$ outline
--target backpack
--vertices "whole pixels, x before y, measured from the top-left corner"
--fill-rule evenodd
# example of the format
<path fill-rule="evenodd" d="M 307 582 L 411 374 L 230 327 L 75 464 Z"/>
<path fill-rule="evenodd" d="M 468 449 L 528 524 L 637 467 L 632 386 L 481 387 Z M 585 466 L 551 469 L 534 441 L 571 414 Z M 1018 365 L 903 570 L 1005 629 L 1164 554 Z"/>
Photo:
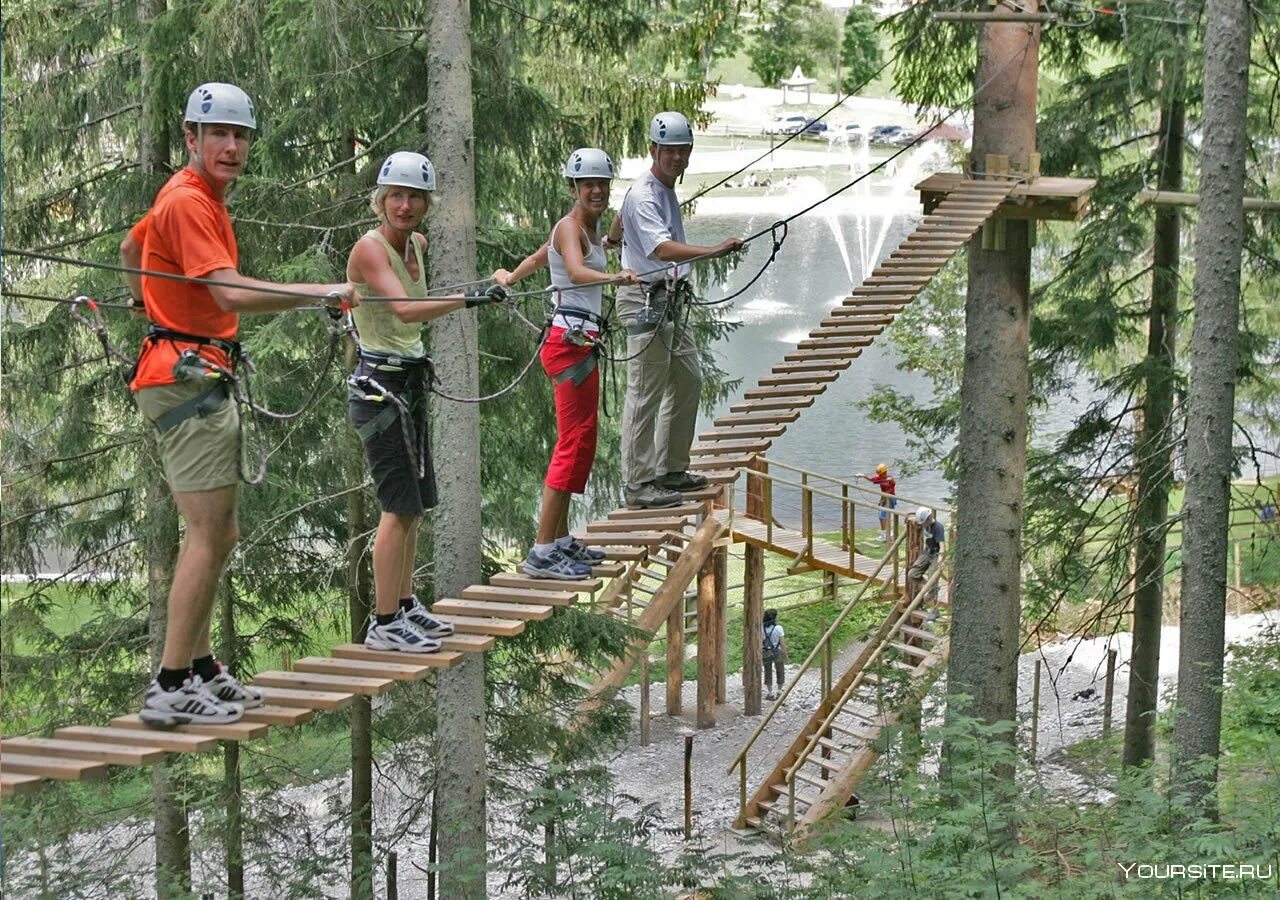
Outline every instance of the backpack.
<path fill-rule="evenodd" d="M 764 627 L 763 644 L 763 661 L 767 663 L 773 662 L 779 658 L 781 649 L 781 638 L 776 637 L 778 629 L 776 625 Z"/>

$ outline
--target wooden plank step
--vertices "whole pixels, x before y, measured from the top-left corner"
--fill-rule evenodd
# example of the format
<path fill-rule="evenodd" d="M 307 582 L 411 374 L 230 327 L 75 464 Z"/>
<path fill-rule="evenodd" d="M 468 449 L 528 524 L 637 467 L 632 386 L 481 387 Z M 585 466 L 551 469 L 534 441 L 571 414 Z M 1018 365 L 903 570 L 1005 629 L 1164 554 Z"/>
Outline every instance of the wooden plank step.
<path fill-rule="evenodd" d="M 123 766 L 144 766 L 153 764 L 167 757 L 167 752 L 160 748 L 135 746 L 95 741 L 66 740 L 53 738 L 25 737 L 13 737 L 0 740 L 0 752 L 5 751 L 34 756 L 59 757 L 82 759 Z"/>
<path fill-rule="evenodd" d="M 263 686 L 262 691 L 265 699 L 270 705 L 301 708 L 317 711 L 333 711 L 350 706 L 354 700 L 354 694 L 330 691 L 306 690 L 282 687 Z"/>
<path fill-rule="evenodd" d="M 856 322 L 862 324 L 872 324 L 886 327 L 892 324 L 896 319 L 896 315 L 883 314 L 876 310 L 868 311 L 869 308 L 837 306 L 830 311 L 830 316 L 848 322 Z"/>
<path fill-rule="evenodd" d="M 564 581 L 536 578 L 519 573 L 504 572 L 493 575 L 489 578 L 490 585 L 534 591 L 568 591 L 580 594 L 585 593 L 594 593 L 603 587 L 604 579 L 595 577 L 579 581 Z"/>
<path fill-rule="evenodd" d="M 676 506 L 663 508 L 659 510 L 632 510 L 624 508 L 616 509 L 608 514 L 608 519 L 616 520 L 644 519 L 659 516 L 666 518 L 687 518 L 700 515 L 706 512 L 706 503 L 693 501 L 680 504 Z"/>
<path fill-rule="evenodd" d="M 843 347 L 850 347 L 865 348 L 873 343 L 872 339 L 863 337 L 848 337 L 827 336 L 818 338 L 813 338 L 800 341 L 797 346 L 801 350 Z M 836 373 L 830 373 L 833 381 Z"/>
<path fill-rule="evenodd" d="M 918 639 L 933 641 L 935 642 L 941 639 L 941 636 L 932 632 L 906 625 L 899 625 L 898 630 L 902 632 Z"/>
<path fill-rule="evenodd" d="M 919 671 L 916 665 L 909 664 L 896 659 L 891 659 L 887 660 L 882 660 L 881 665 L 886 664 L 891 667 L 905 672 L 913 676 L 918 675 Z"/>
<path fill-rule="evenodd" d="M 817 741 L 818 745 L 832 752 L 839 753 L 846 756 L 852 756 L 851 752 L 843 746 L 824 737 L 820 737 Z"/>
<path fill-rule="evenodd" d="M 814 401 L 813 397 L 789 398 L 739 401 L 731 404 L 729 408 L 731 412 L 750 412 L 756 410 L 786 410 L 811 407 Z"/>
<path fill-rule="evenodd" d="M 56 730 L 53 737 L 71 740 L 100 741 L 108 743 L 155 748 L 173 752 L 206 752 L 217 749 L 218 739 L 201 735 L 180 733 L 153 728 L 146 731 L 92 726 L 67 726 Z"/>
<path fill-rule="evenodd" d="M 915 294 L 904 294 L 897 297 L 883 296 L 860 296 L 851 294 L 841 301 L 840 307 L 844 309 L 854 309 L 860 313 L 873 311 L 895 315 L 915 298 Z"/>
<path fill-rule="evenodd" d="M 614 563 L 606 562 L 596 564 L 591 567 L 591 573 L 593 577 L 602 578 L 614 578 L 622 576 L 626 570 L 626 566 L 620 563 Z"/>
<path fill-rule="evenodd" d="M 38 776 L 13 773 L 5 771 L 0 773 L 0 796 L 8 797 L 32 792 L 38 789 L 45 780 Z"/>
<path fill-rule="evenodd" d="M 623 533 L 633 531 L 663 531 L 681 528 L 687 521 L 682 517 L 667 517 L 664 510 L 647 510 L 649 517 L 612 518 L 588 524 L 587 533 Z"/>
<path fill-rule="evenodd" d="M 461 591 L 461 599 L 500 603 L 510 602 L 543 604 L 553 606 L 570 606 L 577 602 L 577 597 L 573 592 L 562 590 L 532 590 L 489 585 L 471 585 Z"/>
<path fill-rule="evenodd" d="M 821 348 L 792 351 L 784 356 L 784 361 L 795 362 L 829 359 L 834 360 L 850 360 L 858 358 L 864 352 L 862 347 L 822 347 Z"/>
<path fill-rule="evenodd" d="M 834 369 L 845 370 L 851 365 L 851 360 L 846 358 L 842 359 L 819 358 L 807 360 L 785 361 L 774 366 L 773 371 L 779 373 L 789 373 L 815 371 L 829 371 Z"/>
<path fill-rule="evenodd" d="M 258 723 L 246 723 L 241 720 L 233 723 L 210 725 L 175 725 L 171 730 L 179 733 L 199 735 L 221 740 L 240 741 L 257 739 L 265 736 L 270 729 L 269 725 Z M 112 730 L 150 733 L 153 729 L 136 714 L 114 717 L 111 722 Z"/>
<path fill-rule="evenodd" d="M 720 427 L 754 424 L 782 424 L 794 422 L 799 416 L 799 411 L 780 409 L 771 411 L 763 411 L 751 414 L 722 416 L 715 419 L 713 424 Z"/>
<path fill-rule="evenodd" d="M 814 333 L 819 331 L 836 335 L 851 335 L 876 336 L 884 332 L 884 327 L 880 325 L 867 325 L 859 321 L 850 321 L 849 317 L 831 316 L 820 321 L 820 327 L 810 334 L 814 336 L 820 336 Z"/>
<path fill-rule="evenodd" d="M 900 257 L 892 256 L 880 262 L 880 268 L 889 270 L 906 269 L 912 269 L 924 267 L 938 271 L 950 261 L 950 257 L 925 258 L 921 257 Z"/>
<path fill-rule="evenodd" d="M 784 784 L 772 784 L 769 789 L 780 797 L 777 805 L 784 815 L 788 802 L 790 791 L 789 787 Z M 798 789 L 794 791 L 797 804 L 803 803 L 807 806 L 812 806 L 818 799 L 818 795 L 810 793 L 806 793 Z"/>
<path fill-rule="evenodd" d="M 694 445 L 689 452 L 695 456 L 721 456 L 733 454 L 747 454 L 764 452 L 773 442 L 764 438 L 756 440 L 732 441 L 722 441 L 704 445 Z"/>
<path fill-rule="evenodd" d="M 749 399 L 792 399 L 799 389 L 799 393 L 811 397 L 823 393 L 825 389 L 825 385 L 806 384 L 808 385 L 760 386 L 745 390 L 744 396 Z"/>
<path fill-rule="evenodd" d="M 903 285 L 893 284 L 883 285 L 871 284 L 864 284 L 851 290 L 851 295 L 857 297 L 910 297 L 919 292 Z"/>
<path fill-rule="evenodd" d="M 836 371 L 797 374 L 768 375 L 761 378 L 759 383 L 764 386 L 801 385 L 806 385 L 816 382 L 827 382 L 834 381 L 840 373 Z"/>
<path fill-rule="evenodd" d="M 310 709 L 280 706 L 265 705 L 254 709 L 246 710 L 240 721 L 244 722 L 259 723 L 284 727 L 296 727 L 314 718 L 314 712 Z"/>
<path fill-rule="evenodd" d="M 795 772 L 795 776 L 798 780 L 819 788 L 821 790 L 825 789 L 829 784 L 829 780 L 813 776 L 800 769 Z M 812 756 L 806 762 L 815 762 Z M 825 769 L 830 767 L 820 766 Z"/>
<path fill-rule="evenodd" d="M 8 752 L 2 752 L 0 756 L 0 769 L 10 773 L 64 781 L 91 780 L 102 780 L 106 778 L 108 764 L 84 759 L 65 759 Z"/>
<path fill-rule="evenodd" d="M 433 615 L 440 619 L 453 625 L 455 630 L 454 635 L 442 641 L 442 649 L 464 649 L 460 647 L 451 647 L 449 642 L 460 637 L 511 637 L 519 634 L 526 628 L 523 621 L 502 619 L 480 616 L 470 616 L 462 614 L 447 614 L 433 609 Z"/>
<path fill-rule="evenodd" d="M 255 675 L 252 683 L 256 686 L 328 692 L 340 694 L 359 694 L 369 696 L 379 696 L 389 691 L 394 684 L 393 679 L 352 676 L 333 676 L 302 672 L 280 671 L 271 671 Z"/>
<path fill-rule="evenodd" d="M 877 731 L 875 731 L 844 725 L 839 725 L 833 721 L 830 726 L 831 730 L 839 732 L 850 736 L 859 741 L 866 742 L 873 742 L 879 736 Z"/>
<path fill-rule="evenodd" d="M 553 606 L 513 603 L 505 603 L 446 598 L 437 601 L 434 608 L 444 615 L 476 616 L 523 620 L 543 620 L 549 618 L 555 610 Z"/>
<path fill-rule="evenodd" d="M 690 491 L 682 491 L 680 492 L 686 501 L 690 500 L 713 501 L 721 499 L 724 496 L 725 490 L 723 486 L 718 484 L 710 484 L 706 487 Z"/>
<path fill-rule="evenodd" d="M 922 659 L 932 654 L 931 649 L 911 645 L 903 643 L 891 641 L 889 645 L 894 648 L 905 654 Z"/>
<path fill-rule="evenodd" d="M 913 246 L 905 245 L 894 252 L 896 258 L 905 258 L 935 261 L 947 261 L 964 243 L 959 243 L 948 247 L 928 246 Z"/>
<path fill-rule="evenodd" d="M 755 457 L 755 453 L 742 453 L 735 456 L 704 456 L 691 458 L 689 469 L 703 475 L 711 484 L 725 484 L 737 478 L 737 469 L 745 469 Z M 722 472 L 717 470 L 725 469 L 732 466 L 732 474 L 727 471 Z"/>
<path fill-rule="evenodd" d="M 338 647 L 356 648 L 373 656 L 365 656 L 352 652 L 342 653 L 337 646 L 331 650 L 333 658 L 307 657 L 294 663 L 294 671 L 328 675 L 350 675 L 385 678 L 397 681 L 416 681 L 424 679 L 433 669 L 450 667 L 463 659 L 463 655 L 457 652 L 443 651 L 418 654 L 390 651 L 381 653 L 358 644 L 347 644 Z"/>
<path fill-rule="evenodd" d="M 647 555 L 647 549 L 643 547 L 611 546 L 607 546 L 602 548 L 606 555 L 606 559 L 612 560 L 629 561 L 627 562 L 645 559 Z"/>
<path fill-rule="evenodd" d="M 785 425 L 773 424 L 759 424 L 710 429 L 699 434 L 697 440 L 716 442 L 755 438 L 769 438 L 781 436 L 786 430 Z"/>
<path fill-rule="evenodd" d="M 497 642 L 494 634 L 466 634 L 458 630 L 455 623 L 455 630 L 453 634 L 440 639 L 442 651 L 452 651 L 466 653 L 481 653 L 491 651 Z M 444 617 L 439 617 L 442 621 Z"/>
<path fill-rule="evenodd" d="M 873 274 L 864 280 L 863 286 L 880 285 L 907 285 L 916 286 L 924 284 L 931 280 L 933 276 L 931 272 L 922 273 L 896 272 L 891 270 L 883 274 Z"/>
<path fill-rule="evenodd" d="M 646 547 L 662 543 L 663 537 L 661 533 L 648 530 L 628 532 L 619 531 L 605 532 L 587 532 L 580 539 L 585 545 L 601 547 Z M 607 556 L 612 559 L 616 557 Z"/>

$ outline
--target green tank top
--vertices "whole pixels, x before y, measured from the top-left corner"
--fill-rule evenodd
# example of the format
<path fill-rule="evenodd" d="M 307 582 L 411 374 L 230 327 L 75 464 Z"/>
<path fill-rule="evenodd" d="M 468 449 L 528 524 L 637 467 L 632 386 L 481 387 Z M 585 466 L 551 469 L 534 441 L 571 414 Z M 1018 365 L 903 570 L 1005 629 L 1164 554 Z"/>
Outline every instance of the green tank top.
<path fill-rule="evenodd" d="M 407 358 L 416 358 L 426 355 L 422 339 L 422 323 L 405 323 L 398 318 L 388 303 L 380 301 L 362 304 L 351 311 L 361 349 L 369 352 Z M 413 282 L 400 255 L 378 230 L 374 229 L 366 234 L 383 246 L 395 274 L 403 287 L 405 297 L 425 297 L 427 293 L 426 270 L 420 243 L 411 235 L 410 240 L 418 263 L 419 281 Z M 361 295 L 374 293 L 367 283 L 354 285 Z"/>

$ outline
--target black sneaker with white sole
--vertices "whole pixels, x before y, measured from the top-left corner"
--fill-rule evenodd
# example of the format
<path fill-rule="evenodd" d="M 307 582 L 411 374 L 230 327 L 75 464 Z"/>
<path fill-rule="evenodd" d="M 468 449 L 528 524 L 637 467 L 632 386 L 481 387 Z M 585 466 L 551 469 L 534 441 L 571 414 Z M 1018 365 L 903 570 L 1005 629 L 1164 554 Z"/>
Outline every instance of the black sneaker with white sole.
<path fill-rule="evenodd" d="M 438 639 L 450 636 L 454 633 L 454 626 L 450 623 L 439 620 L 432 616 L 425 606 L 415 597 L 413 605 L 403 613 L 409 621 L 430 638 Z"/>
<path fill-rule="evenodd" d="M 214 696 L 205 686 L 199 676 L 191 675 L 186 679 L 181 687 L 166 691 L 155 679 L 149 686 L 144 697 L 144 703 L 139 715 L 144 723 L 158 727 L 173 727 L 179 725 L 208 725 L 227 724 L 238 721 L 245 711 L 239 703 L 224 703 Z"/>

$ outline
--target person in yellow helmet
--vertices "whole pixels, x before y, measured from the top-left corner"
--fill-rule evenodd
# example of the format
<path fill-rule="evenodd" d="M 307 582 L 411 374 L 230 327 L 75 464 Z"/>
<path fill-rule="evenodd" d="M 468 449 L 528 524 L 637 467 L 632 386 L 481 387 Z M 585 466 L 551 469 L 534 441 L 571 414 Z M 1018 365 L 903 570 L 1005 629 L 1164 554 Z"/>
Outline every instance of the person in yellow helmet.
<path fill-rule="evenodd" d="M 890 517 L 889 510 L 896 508 L 896 482 L 889 472 L 888 466 L 882 463 L 877 466 L 875 475 L 871 476 L 861 473 L 856 473 L 856 477 L 864 479 L 879 486 L 882 494 L 879 514 L 880 534 L 877 542 L 886 543 L 890 532 Z"/>

